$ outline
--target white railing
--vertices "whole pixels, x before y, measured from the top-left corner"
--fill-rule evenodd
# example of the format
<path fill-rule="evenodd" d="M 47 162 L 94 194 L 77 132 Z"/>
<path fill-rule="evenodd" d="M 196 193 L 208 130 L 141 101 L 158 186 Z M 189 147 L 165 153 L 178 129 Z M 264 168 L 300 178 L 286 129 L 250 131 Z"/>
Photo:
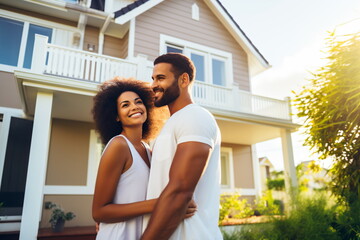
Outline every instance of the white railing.
<path fill-rule="evenodd" d="M 84 51 L 59 46 L 47 43 L 47 37 L 36 35 L 33 56 L 32 71 L 43 74 L 48 74 L 75 79 L 99 83 L 112 78 L 115 76 L 130 77 L 149 82 L 151 80 L 152 68 L 152 64 L 147 60 L 145 56 L 140 55 L 136 58 L 132 60 L 126 60 Z M 254 95 L 248 92 L 239 90 L 238 88 L 228 88 L 196 81 L 193 87 L 193 93 L 194 99 L 197 103 L 206 107 L 236 112 L 252 114 L 286 120 L 291 120 L 290 108 L 288 100 L 280 100 Z"/>
<path fill-rule="evenodd" d="M 149 63 L 144 56 L 140 55 L 135 60 L 126 60 L 118 58 L 102 55 L 95 53 L 75 49 L 47 43 L 47 37 L 37 35 L 35 40 L 32 69 L 37 72 L 47 74 L 94 82 L 99 83 L 112 78 L 115 76 L 130 77 L 146 81 L 150 81 L 149 68 Z"/>
<path fill-rule="evenodd" d="M 227 88 L 220 86 L 205 83 L 197 81 L 194 85 L 193 90 L 193 95 L 196 102 L 206 107 L 218 108 L 230 111 L 239 112 L 287 120 L 291 120 L 290 107 L 288 100 L 280 100 L 251 94 L 250 92 L 242 91 L 236 88 Z"/>

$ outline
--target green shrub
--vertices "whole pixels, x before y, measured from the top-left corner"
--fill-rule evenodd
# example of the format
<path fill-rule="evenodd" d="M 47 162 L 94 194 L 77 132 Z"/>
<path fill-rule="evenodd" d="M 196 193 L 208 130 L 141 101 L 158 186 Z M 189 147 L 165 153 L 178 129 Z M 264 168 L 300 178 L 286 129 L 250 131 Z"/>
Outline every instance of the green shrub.
<path fill-rule="evenodd" d="M 240 200 L 240 195 L 238 194 L 222 194 L 220 197 L 219 224 L 221 224 L 223 220 L 230 218 L 243 218 L 251 216 L 253 213 L 253 208 L 252 210 L 250 203 L 249 205 L 246 199 L 244 199 Z"/>
<path fill-rule="evenodd" d="M 332 225 L 336 219 L 336 209 L 334 204 L 329 205 L 328 197 L 323 194 L 309 198 L 300 197 L 293 203 L 289 214 L 279 219 L 274 218 L 271 223 L 258 224 L 254 224 L 250 226 L 243 227 L 240 231 L 233 233 L 233 239 L 252 240 L 260 240 L 258 239 L 267 240 L 334 240 L 341 239 Z"/>
<path fill-rule="evenodd" d="M 272 194 L 273 193 L 269 190 L 265 192 L 265 193 L 260 199 L 256 201 L 256 205 L 255 208 L 257 212 L 261 215 L 275 215 L 282 214 L 283 210 L 282 202 L 279 200 L 274 200 Z"/>

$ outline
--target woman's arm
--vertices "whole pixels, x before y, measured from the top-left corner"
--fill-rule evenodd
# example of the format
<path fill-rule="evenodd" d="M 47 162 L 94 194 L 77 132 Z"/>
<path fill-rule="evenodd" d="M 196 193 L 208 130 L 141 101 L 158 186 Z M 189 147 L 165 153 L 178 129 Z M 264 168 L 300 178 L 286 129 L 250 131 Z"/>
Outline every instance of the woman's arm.
<path fill-rule="evenodd" d="M 95 221 L 100 222 L 109 222 L 107 223 L 125 221 L 134 217 L 149 213 L 153 210 L 156 200 L 150 200 L 126 204 L 114 204 L 113 201 L 119 179 L 122 173 L 131 166 L 132 162 L 131 153 L 125 140 L 119 136 L 110 141 L 101 158 L 96 181 L 94 197 L 93 199 L 92 214 Z"/>
<path fill-rule="evenodd" d="M 132 218 L 153 212 L 157 199 L 154 199 L 131 203 L 125 204 L 114 204 L 113 201 L 119 179 L 124 170 L 128 169 L 132 164 L 130 151 L 126 142 L 122 137 L 116 137 L 109 143 L 101 158 L 96 181 L 92 210 L 93 219 L 97 222 L 101 222 L 110 223 L 126 221 Z M 184 219 L 194 215 L 196 211 L 196 204 L 193 200 L 189 205 Z"/>

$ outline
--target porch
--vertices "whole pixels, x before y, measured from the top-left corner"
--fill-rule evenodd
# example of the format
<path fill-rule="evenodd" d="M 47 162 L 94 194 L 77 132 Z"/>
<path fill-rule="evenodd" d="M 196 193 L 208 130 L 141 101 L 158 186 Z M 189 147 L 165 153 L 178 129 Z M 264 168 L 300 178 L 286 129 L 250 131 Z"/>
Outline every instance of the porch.
<path fill-rule="evenodd" d="M 152 62 L 148 60 L 145 55 L 139 55 L 133 59 L 122 59 L 61 46 L 47 43 L 47 37 L 43 36 L 37 35 L 35 40 L 34 47 L 33 60 L 30 72 L 70 79 L 76 81 L 84 81 L 90 83 L 100 83 L 110 79 L 115 76 L 130 77 L 149 82 L 151 81 L 152 67 Z M 195 81 L 193 88 L 193 95 L 195 102 L 205 107 L 217 110 L 248 114 L 287 122 L 291 124 L 291 115 L 289 99 L 281 100 L 255 95 L 249 92 L 241 90 L 235 86 L 229 88 L 217 85 L 205 83 L 200 81 Z"/>

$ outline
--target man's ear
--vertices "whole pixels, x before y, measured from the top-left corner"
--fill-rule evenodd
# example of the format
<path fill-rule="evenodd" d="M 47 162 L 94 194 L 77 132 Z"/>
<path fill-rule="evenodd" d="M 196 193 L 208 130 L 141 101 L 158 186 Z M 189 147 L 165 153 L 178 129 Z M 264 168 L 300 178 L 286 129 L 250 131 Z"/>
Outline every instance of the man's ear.
<path fill-rule="evenodd" d="M 190 79 L 188 74 L 186 73 L 182 73 L 184 74 L 180 75 L 179 83 L 180 87 L 185 88 L 183 87 L 187 87 L 190 83 Z"/>

